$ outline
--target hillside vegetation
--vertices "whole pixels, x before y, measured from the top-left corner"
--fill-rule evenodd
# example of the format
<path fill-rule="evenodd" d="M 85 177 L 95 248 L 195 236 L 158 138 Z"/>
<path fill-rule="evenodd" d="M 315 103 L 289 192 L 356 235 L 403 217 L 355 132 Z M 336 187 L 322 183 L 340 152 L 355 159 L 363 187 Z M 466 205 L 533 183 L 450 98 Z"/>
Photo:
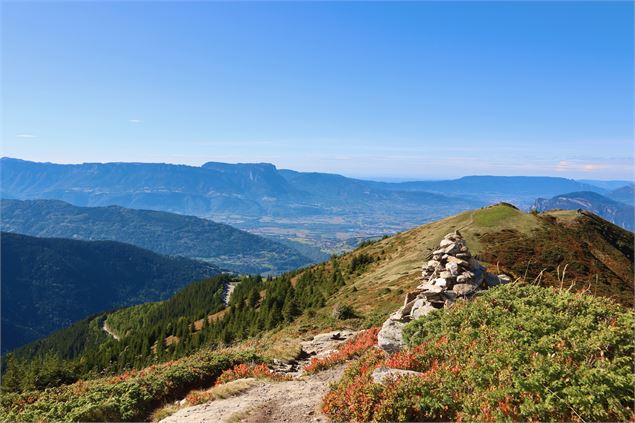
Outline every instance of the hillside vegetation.
<path fill-rule="evenodd" d="M 2 226 L 2 231 L 15 232 L 33 236 L 69 238 L 83 240 L 109 240 L 127 243 L 165 255 L 180 256 L 207 261 L 219 267 L 241 273 L 280 273 L 310 264 L 312 260 L 304 256 L 296 250 L 281 243 L 242 231 L 227 225 L 196 217 L 158 211 L 129 209 L 117 206 L 99 207 L 78 207 L 61 201 L 51 200 L 1 200 Z"/>
<path fill-rule="evenodd" d="M 375 348 L 350 366 L 342 379 L 325 398 L 324 411 L 336 421 L 627 421 L 633 419 L 634 352 L 632 330 L 635 323 L 635 313 L 610 302 L 584 293 L 577 294 L 529 285 L 508 285 L 489 290 L 474 301 L 460 302 L 448 309 L 435 311 L 407 325 L 404 333 L 410 348 L 390 356 Z M 373 369 L 384 366 L 417 372 L 376 384 L 372 378 Z"/>
<path fill-rule="evenodd" d="M 72 351 L 64 365 L 46 365 L 46 350 L 62 351 L 74 336 L 62 336 L 63 331 L 19 351 L 13 356 L 15 374 L 49 374 L 47 367 L 71 369 L 70 380 L 104 371 L 118 372 L 131 366 L 136 368 L 186 355 L 206 346 L 247 345 L 269 358 L 295 358 L 300 350 L 300 342 L 316 333 L 345 328 L 360 329 L 378 325 L 402 304 L 404 292 L 419 284 L 421 265 L 431 254 L 445 234 L 459 229 L 473 253 L 493 272 L 506 273 L 527 284 L 554 288 L 558 293 L 569 291 L 565 296 L 545 300 L 539 307 L 549 307 L 552 301 L 569 301 L 578 290 L 601 299 L 571 303 L 577 306 L 563 309 L 564 316 L 588 301 L 590 307 L 603 307 L 602 311 L 616 317 L 632 304 L 633 276 L 633 234 L 586 212 L 565 211 L 541 213 L 524 213 L 509 205 L 500 204 L 464 213 L 381 240 L 366 242 L 354 251 L 321 264 L 274 278 L 241 278 L 227 307 L 200 309 L 187 304 L 197 289 L 212 294 L 210 304 L 214 304 L 214 279 L 202 282 L 186 296 L 187 289 L 168 301 L 129 308 L 104 314 L 86 321 L 78 332 L 87 340 L 94 339 L 86 335 L 100 326 L 94 322 L 105 319 L 120 339 L 109 337 L 96 343 L 86 342 L 86 348 Z M 156 315 L 163 316 L 161 333 L 155 332 L 147 319 Z M 542 292 L 548 297 L 552 290 L 515 292 L 532 298 Z M 588 347 L 579 345 L 578 355 L 590 354 Z M 619 360 L 613 370 L 621 376 L 623 362 Z M 600 327 L 598 322 L 589 324 L 589 335 Z M 623 388 L 615 392 L 618 403 L 623 402 Z M 485 327 L 496 324 L 486 319 L 478 321 Z M 619 417 L 614 407 L 602 409 Z M 19 390 L 32 390 L 32 386 L 19 386 Z M 620 317 L 618 326 L 622 331 L 624 319 Z M 465 419 L 474 419 L 476 414 L 466 414 Z M 543 336 L 532 328 L 532 336 Z M 132 345 L 142 345 L 144 350 L 137 350 Z M 494 333 L 503 327 L 491 326 Z"/>
<path fill-rule="evenodd" d="M 222 372 L 240 363 L 250 363 L 262 360 L 250 351 L 216 351 L 204 350 L 186 358 L 148 367 L 140 371 L 127 372 L 118 376 L 94 379 L 38 391 L 31 391 L 23 394 L 3 392 L 1 403 L 0 421 L 138 421 L 147 420 L 154 409 L 181 397 L 190 390 L 211 385 Z M 8 385 L 19 380 L 14 376 L 9 375 Z"/>
<path fill-rule="evenodd" d="M 119 307 L 167 298 L 189 282 L 219 274 L 219 269 L 213 265 L 178 257 L 166 257 L 126 244 L 108 241 L 96 241 L 92 242 L 50 238 L 38 238 L 8 233 L 1 233 L 2 319 L 2 347 L 5 352 L 94 314 Z"/>

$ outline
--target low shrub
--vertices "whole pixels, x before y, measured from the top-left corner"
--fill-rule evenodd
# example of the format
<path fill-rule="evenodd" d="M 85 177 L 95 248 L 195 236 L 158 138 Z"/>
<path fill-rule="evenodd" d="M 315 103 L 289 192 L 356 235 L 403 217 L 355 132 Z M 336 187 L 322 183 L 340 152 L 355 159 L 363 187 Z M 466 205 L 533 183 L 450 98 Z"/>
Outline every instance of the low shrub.
<path fill-rule="evenodd" d="M 226 398 L 237 395 L 251 388 L 256 382 L 252 377 L 251 379 L 237 380 L 217 385 L 209 389 L 203 390 L 195 390 L 190 392 L 185 398 L 188 405 L 196 405 L 219 399 Z"/>
<path fill-rule="evenodd" d="M 372 347 L 377 345 L 377 334 L 380 328 L 371 328 L 340 345 L 337 351 L 325 357 L 319 358 L 313 358 L 308 365 L 304 367 L 304 372 L 311 374 L 331 367 L 337 364 L 342 363 L 352 358 L 362 354 Z"/>
<path fill-rule="evenodd" d="M 354 308 L 349 305 L 339 303 L 334 305 L 332 312 L 332 317 L 337 320 L 344 320 L 358 317 L 358 315 Z"/>
<path fill-rule="evenodd" d="M 148 417 L 154 408 L 181 397 L 193 389 L 211 385 L 216 378 L 225 370 L 239 363 L 259 361 L 259 357 L 250 352 L 234 353 L 221 353 L 205 350 L 183 359 L 151 366 L 139 371 L 127 372 L 118 376 L 79 382 L 72 384 L 47 389 L 16 394 L 3 394 L 1 402 L 0 421 L 138 421 Z"/>
<path fill-rule="evenodd" d="M 334 385 L 324 401 L 324 411 L 335 421 L 626 421 L 634 419 L 633 407 L 634 361 L 633 331 L 635 320 L 633 311 L 590 295 L 562 292 L 549 288 L 507 285 L 488 291 L 474 301 L 457 303 L 452 308 L 426 316 L 408 325 L 404 334 L 410 348 L 389 357 L 372 349 L 348 368 L 340 382 Z M 398 378 L 383 385 L 373 383 L 371 376 L 373 370 L 380 366 L 392 367 L 418 371 L 419 375 Z"/>
<path fill-rule="evenodd" d="M 281 374 L 272 372 L 265 364 L 249 364 L 241 363 L 230 369 L 224 370 L 217 380 L 216 385 L 222 384 L 239 379 L 250 378 L 261 378 L 275 380 L 289 380 L 289 377 Z"/>

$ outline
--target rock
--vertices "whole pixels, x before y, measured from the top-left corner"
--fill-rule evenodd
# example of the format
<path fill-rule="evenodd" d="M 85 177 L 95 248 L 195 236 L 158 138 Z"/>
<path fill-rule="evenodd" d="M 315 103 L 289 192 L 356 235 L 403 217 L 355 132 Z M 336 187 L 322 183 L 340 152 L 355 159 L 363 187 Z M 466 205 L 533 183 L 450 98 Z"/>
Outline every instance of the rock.
<path fill-rule="evenodd" d="M 504 284 L 509 283 L 512 281 L 510 277 L 504 274 L 499 274 L 498 277 L 500 281 L 500 282 Z"/>
<path fill-rule="evenodd" d="M 413 300 L 404 306 L 400 309 L 401 311 L 402 318 L 399 320 L 404 320 L 405 317 L 409 316 L 413 307 L 418 299 L 415 299 Z"/>
<path fill-rule="evenodd" d="M 416 298 L 419 293 L 419 291 L 412 291 L 407 293 L 405 298 L 404 301 L 404 306 L 405 306 L 412 301 L 416 299 Z"/>
<path fill-rule="evenodd" d="M 431 260 L 427 262 L 427 268 L 431 270 L 433 270 L 440 265 L 440 262 L 435 260 Z"/>
<path fill-rule="evenodd" d="M 432 252 L 432 259 L 422 265 L 422 282 L 415 290 L 407 293 L 404 299 L 404 306 L 392 314 L 384 323 L 378 335 L 378 344 L 385 351 L 392 353 L 402 350 L 404 344 L 402 334 L 402 330 L 406 323 L 426 315 L 434 310 L 452 306 L 455 302 L 460 300 L 465 301 L 482 292 L 491 286 L 512 281 L 507 275 L 494 276 L 486 272 L 477 259 L 471 255 L 465 241 L 459 231 L 447 235 L 441 241 L 438 248 Z"/>
<path fill-rule="evenodd" d="M 438 278 L 434 279 L 433 283 L 435 286 L 446 287 L 448 284 L 446 279 L 444 278 Z"/>
<path fill-rule="evenodd" d="M 402 331 L 405 323 L 396 320 L 388 319 L 384 323 L 377 336 L 378 342 L 378 346 L 383 350 L 389 353 L 395 353 L 400 351 L 404 346 Z"/>
<path fill-rule="evenodd" d="M 437 309 L 423 299 L 419 299 L 414 305 L 411 312 L 410 317 L 414 320 L 426 315 L 432 311 Z"/>
<path fill-rule="evenodd" d="M 445 269 L 450 272 L 452 276 L 457 276 L 459 273 L 458 263 L 449 262 L 445 264 Z"/>
<path fill-rule="evenodd" d="M 451 272 L 447 271 L 442 271 L 439 273 L 439 277 L 442 278 L 447 279 L 452 277 L 452 276 Z"/>
<path fill-rule="evenodd" d="M 456 300 L 457 296 L 455 292 L 453 291 L 446 291 L 443 293 L 443 297 L 445 301 L 445 306 L 448 307 L 452 305 Z"/>
<path fill-rule="evenodd" d="M 469 268 L 470 266 L 468 262 L 460 258 L 452 256 L 451 256 L 447 258 L 447 262 L 450 263 L 455 263 L 459 266 L 465 268 Z M 447 269 L 447 265 L 446 263 L 446 267 Z"/>
<path fill-rule="evenodd" d="M 445 254 L 452 255 L 459 252 L 461 247 L 460 245 L 456 243 L 453 243 L 449 245 L 443 250 Z"/>
<path fill-rule="evenodd" d="M 448 234 L 443 238 L 448 240 L 455 241 L 463 237 L 457 229 L 455 232 Z"/>
<path fill-rule="evenodd" d="M 454 243 L 454 241 L 444 238 L 444 240 L 443 238 L 439 244 L 439 247 L 443 249 L 444 249 L 450 245 Z"/>
<path fill-rule="evenodd" d="M 380 367 L 373 371 L 372 376 L 374 383 L 382 384 L 390 380 L 393 380 L 401 377 L 412 376 L 419 376 L 423 373 L 409 370 L 396 369 L 384 367 Z"/>
<path fill-rule="evenodd" d="M 419 292 L 419 296 L 423 295 L 427 293 L 440 293 L 444 291 L 443 287 L 438 286 L 430 284 L 431 283 L 425 283 L 420 285 L 416 288 L 423 292 Z"/>
<path fill-rule="evenodd" d="M 468 295 L 472 293 L 477 289 L 477 285 L 464 283 L 457 283 L 459 284 L 455 284 L 452 290 L 458 295 Z"/>

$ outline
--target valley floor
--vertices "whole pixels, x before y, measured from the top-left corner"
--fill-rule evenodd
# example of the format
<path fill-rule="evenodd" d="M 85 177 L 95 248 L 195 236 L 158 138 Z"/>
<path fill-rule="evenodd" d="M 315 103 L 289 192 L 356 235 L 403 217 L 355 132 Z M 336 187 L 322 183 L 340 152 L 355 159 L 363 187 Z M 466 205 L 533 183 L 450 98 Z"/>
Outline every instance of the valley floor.
<path fill-rule="evenodd" d="M 280 422 L 324 422 L 331 421 L 319 411 L 322 399 L 329 389 L 329 384 L 340 379 L 346 365 L 342 364 L 333 368 L 308 376 L 304 376 L 290 381 L 280 382 L 261 380 L 250 389 L 237 396 L 213 401 L 200 405 L 184 408 L 160 422 L 165 423 L 187 422 L 191 423 L 214 422 L 242 422 L 253 423 L 265 421 Z"/>

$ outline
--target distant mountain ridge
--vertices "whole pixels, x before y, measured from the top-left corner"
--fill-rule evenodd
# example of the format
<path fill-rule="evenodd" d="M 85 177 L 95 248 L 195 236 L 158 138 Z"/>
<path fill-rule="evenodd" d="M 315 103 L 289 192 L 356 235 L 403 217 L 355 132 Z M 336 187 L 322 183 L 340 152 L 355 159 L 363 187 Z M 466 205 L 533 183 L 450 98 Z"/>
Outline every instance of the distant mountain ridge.
<path fill-rule="evenodd" d="M 535 201 L 533 208 L 538 211 L 544 211 L 556 209 L 571 210 L 581 209 L 590 211 L 602 217 L 608 221 L 631 231 L 635 231 L 635 208 L 631 205 L 612 200 L 612 199 L 594 192 L 573 192 L 571 193 L 558 195 L 549 199 L 540 198 Z"/>
<path fill-rule="evenodd" d="M 629 184 L 622 187 L 612 190 L 607 196 L 613 200 L 618 201 L 632 206 L 635 205 L 635 184 Z"/>
<path fill-rule="evenodd" d="M 410 203 L 419 203 L 423 200 L 420 194 L 392 189 L 379 189 L 366 182 L 337 175 L 279 170 L 272 164 L 229 164 L 210 162 L 200 167 L 168 164 L 140 163 L 90 163 L 71 165 L 32 162 L 2 157 L 2 195 L 20 199 L 58 199 L 78 205 L 109 205 L 114 204 L 135 208 L 145 207 L 183 213 L 191 212 L 197 215 L 222 212 L 239 213 L 252 216 L 268 215 L 322 214 L 342 206 L 357 209 L 363 207 L 376 207 L 372 201 L 397 199 Z M 464 205 L 469 203 L 457 198 L 435 195 L 433 199 Z M 365 204 L 350 203 L 354 199 L 365 199 Z"/>
<path fill-rule="evenodd" d="M 79 206 L 96 206 L 117 205 L 128 208 L 158 210 L 209 218 L 260 235 L 290 239 L 315 245 L 330 253 L 341 253 L 364 239 L 395 233 L 467 210 L 502 201 L 511 203 L 528 210 L 537 197 L 546 198 L 566 192 L 589 191 L 607 194 L 606 189 L 564 178 L 548 177 L 517 177 L 471 176 L 453 180 L 392 183 L 361 180 L 334 174 L 279 169 L 268 163 L 236 164 L 209 162 L 199 167 L 195 166 L 153 163 L 91 163 L 67 165 L 32 162 L 4 157 L 0 161 L 1 197 L 19 199 L 57 199 Z"/>
<path fill-rule="evenodd" d="M 0 226 L 3 231 L 12 232 L 41 237 L 55 237 L 85 240 L 109 240 L 123 242 L 166 255 L 177 255 L 211 262 L 222 268 L 242 273 L 277 273 L 291 270 L 308 264 L 313 261 L 286 245 L 222 224 L 196 217 L 157 211 L 128 209 L 119 206 L 97 207 L 78 207 L 59 200 L 0 200 L 1 219 Z"/>
<path fill-rule="evenodd" d="M 194 281 L 220 274 L 220 269 L 213 265 L 180 257 L 167 257 L 124 243 L 109 241 L 84 241 L 55 238 L 40 238 L 5 232 L 1 234 L 1 260 L 2 350 L 7 351 L 43 336 L 93 314 L 119 307 L 168 298 L 181 288 Z"/>

